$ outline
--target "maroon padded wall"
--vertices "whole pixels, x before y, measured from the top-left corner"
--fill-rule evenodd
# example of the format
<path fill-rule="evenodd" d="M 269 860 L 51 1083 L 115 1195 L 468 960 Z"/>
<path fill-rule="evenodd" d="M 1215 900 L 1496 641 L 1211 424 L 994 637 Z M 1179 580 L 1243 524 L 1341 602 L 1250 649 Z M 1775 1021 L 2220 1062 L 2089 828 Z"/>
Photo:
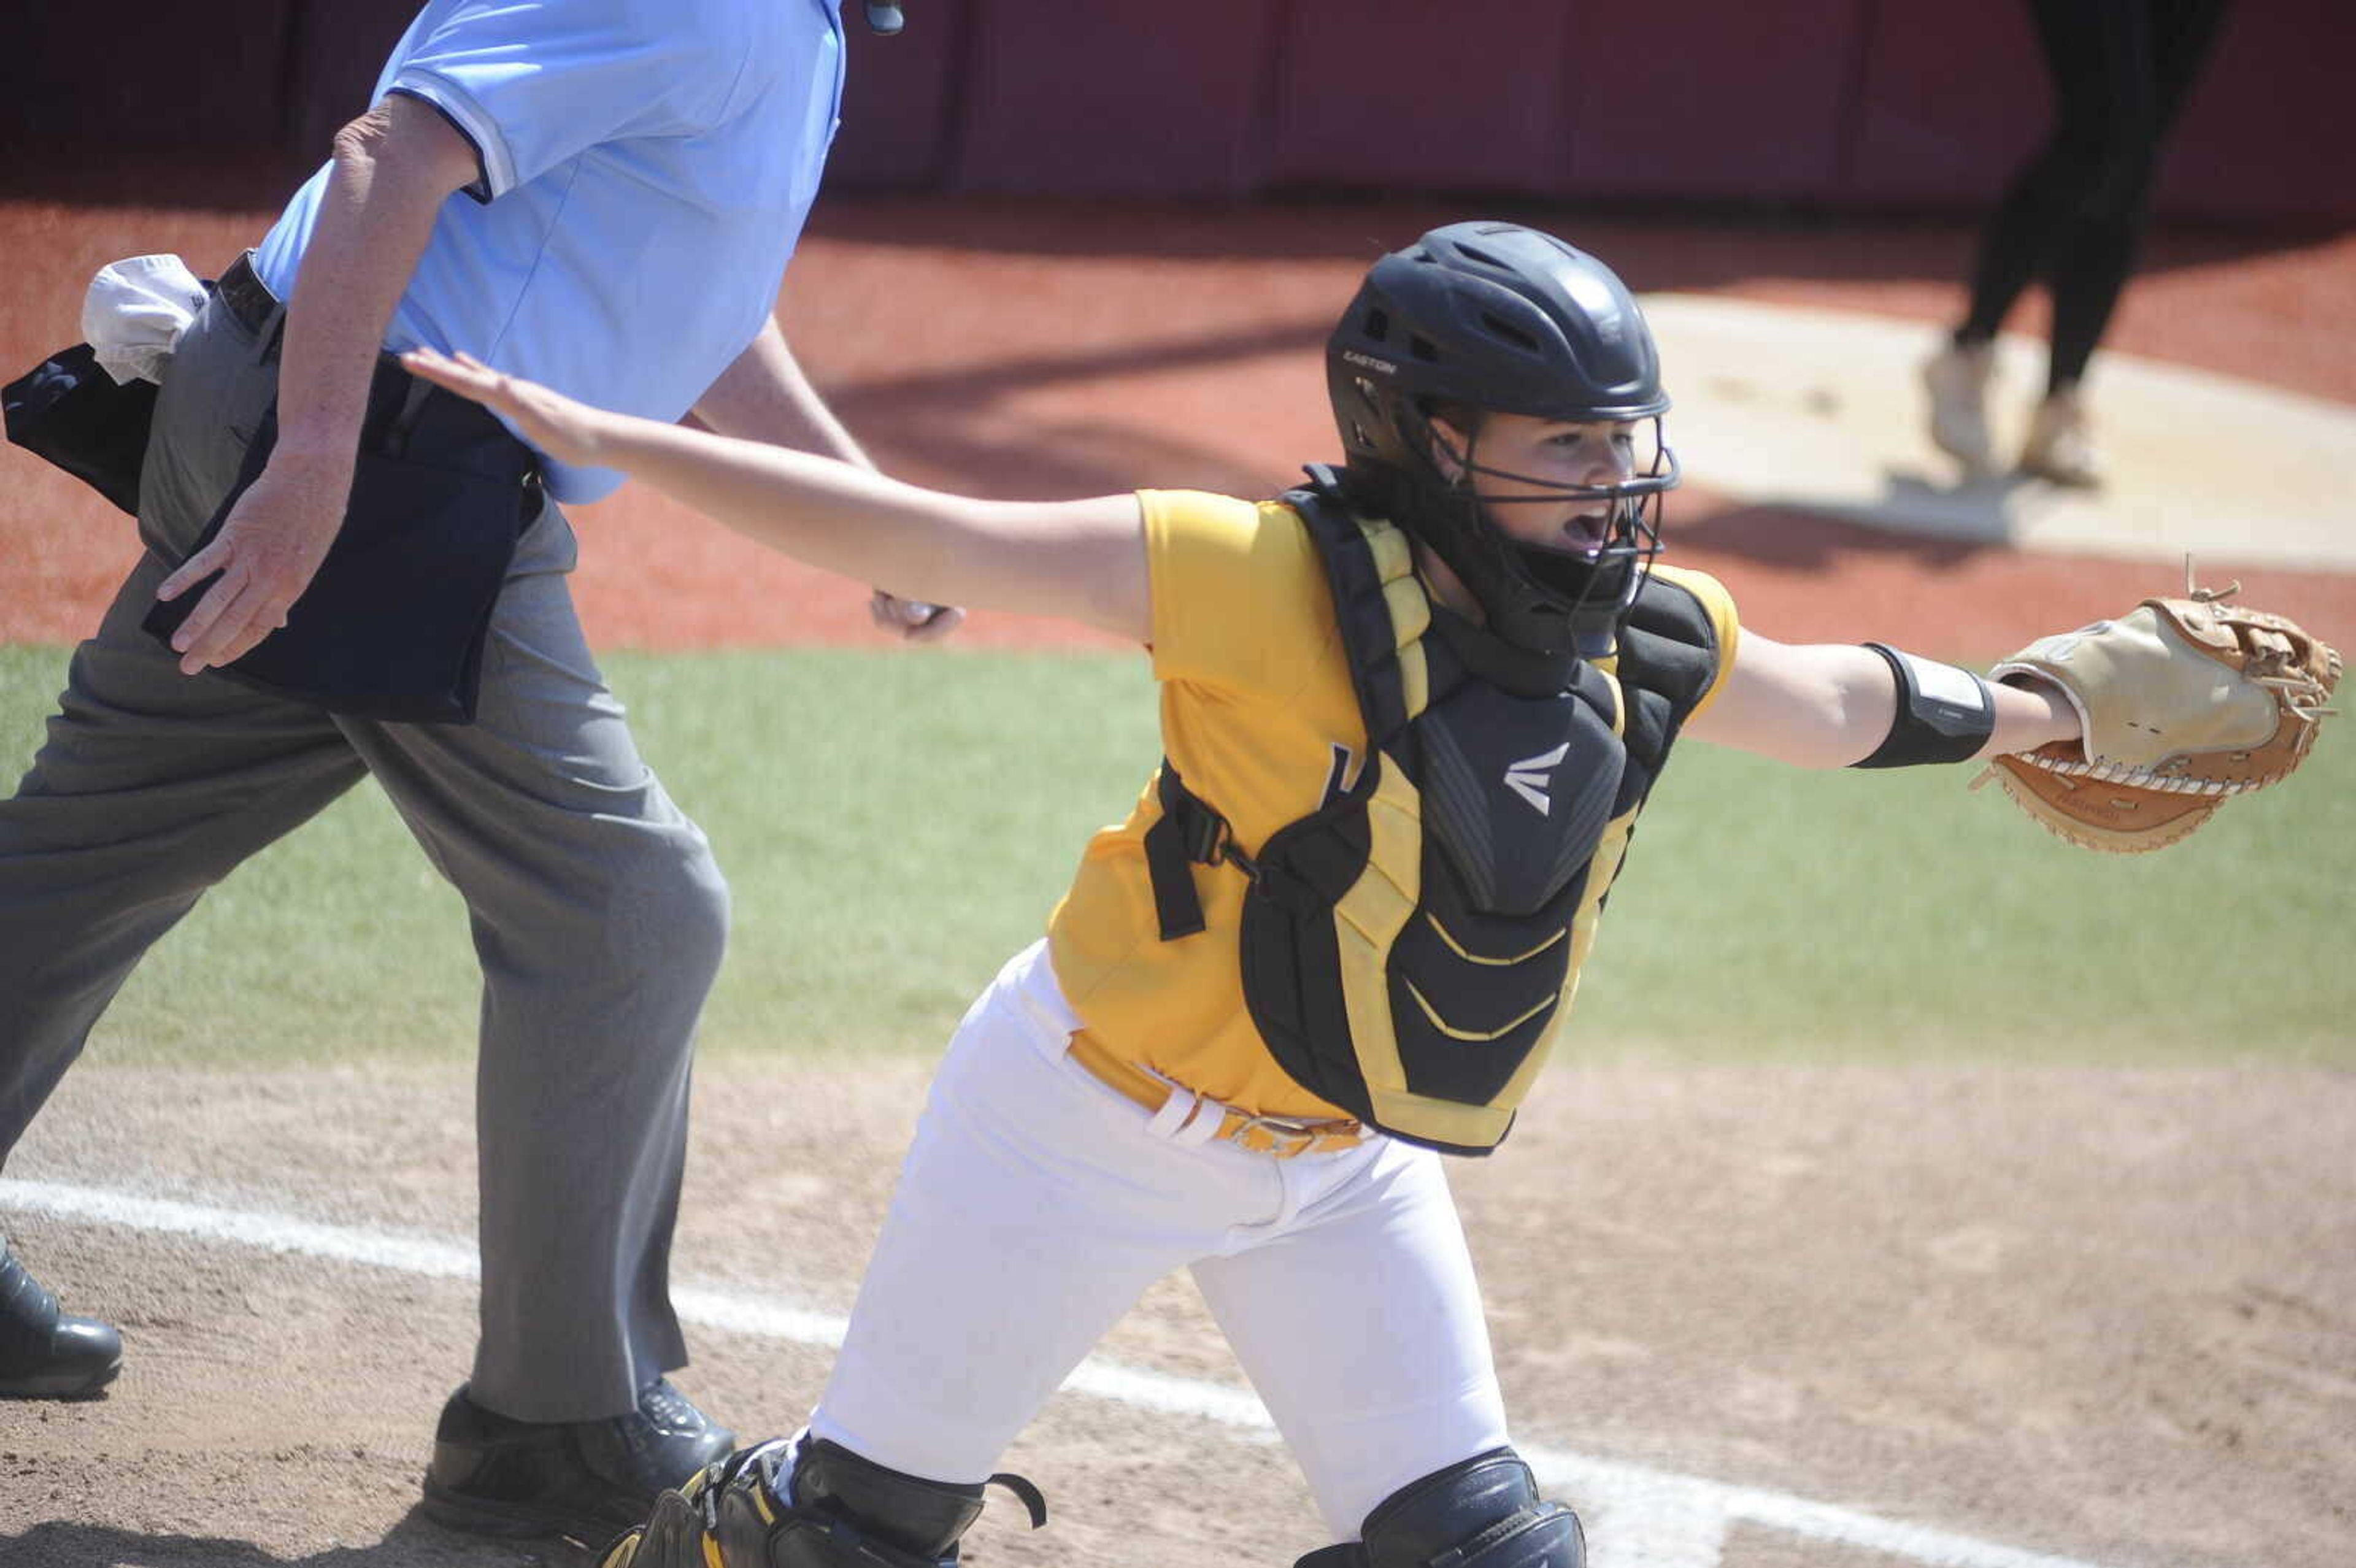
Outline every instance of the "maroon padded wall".
<path fill-rule="evenodd" d="M 1087 197 L 1228 197 L 1311 188 L 1803 206 L 1825 210 L 1977 213 L 2045 131 L 2050 92 L 2025 16 L 2015 0 L 907 0 L 908 28 L 893 40 L 871 37 L 850 4 L 850 81 L 830 180 L 836 191 L 939 189 Z M 215 172 L 238 171 L 243 200 L 264 206 L 324 155 L 331 132 L 356 112 L 417 0 L 116 0 L 107 5 L 0 0 L 0 193 L 185 201 Z M 2356 159 L 2347 155 L 2356 5 L 2350 0 L 2238 0 L 2172 148 L 2158 201 L 2168 216 L 2317 222 L 2356 220 Z"/>
<path fill-rule="evenodd" d="M 2356 219 L 2356 11 L 2348 0 L 2242 0 L 2225 24 L 2210 72 L 2193 94 L 2170 154 L 2159 200 L 2171 209 L 2233 219 L 2304 212 Z"/>
<path fill-rule="evenodd" d="M 1723 0 L 1649 0 L 1648 5 L 1585 6 L 1558 77 L 1570 126 L 1563 195 L 1778 201 L 1814 198 L 1830 188 L 1840 165 L 1870 0 L 1778 0 L 1772 5 L 1728 5 Z"/>
<path fill-rule="evenodd" d="M 1436 6 L 1428 0 L 1290 0 L 1271 123 L 1271 180 L 1316 186 L 1544 193 L 1558 185 L 1569 132 L 1562 77 L 1579 16 L 1601 7 L 1569 0 L 1483 0 L 1479 5 Z"/>
<path fill-rule="evenodd" d="M 1041 0 L 972 0 L 975 13 L 960 66 L 966 76 L 948 180 L 953 188 L 974 191 L 1092 196 L 1233 197 L 1248 193 L 1259 180 L 1258 118 L 1266 102 L 1280 9 L 1264 0 L 1187 0 L 1187 4 L 1045 4 Z M 926 19 L 913 5 L 911 27 Z"/>
<path fill-rule="evenodd" d="M 0 6 L 0 171 L 55 156 L 108 155 L 153 158 L 167 176 L 170 161 L 194 155 L 248 154 L 274 145 L 284 128 L 287 58 L 297 0 L 231 0 L 211 7 L 135 0 L 112 5 L 54 0 L 5 0 Z"/>
<path fill-rule="evenodd" d="M 909 0 L 913 19 L 899 36 L 876 37 L 857 19 L 862 7 L 853 0 L 847 0 L 846 33 L 848 63 L 841 125 L 829 160 L 829 182 L 834 189 L 909 190 L 936 188 L 943 177 L 956 137 L 954 121 L 966 72 L 958 58 L 976 8 L 971 0 Z"/>
<path fill-rule="evenodd" d="M 1976 207 L 1998 190 L 2008 174 L 2042 136 L 2050 116 L 2051 91 L 2023 8 L 2008 4 L 1932 6 L 1877 2 L 1868 17 L 1863 66 L 1842 173 L 1828 192 L 1845 206 Z"/>
<path fill-rule="evenodd" d="M 2157 203 L 2164 213 L 2212 219 L 2356 218 L 2356 162 L 2344 152 L 2356 127 L 2349 101 L 2356 67 L 2356 8 L 2344 0 L 2242 0 L 2229 13 L 2167 153 Z M 1826 194 L 1839 208 L 1977 208 L 1999 191 L 2007 176 L 2040 141 L 2051 119 L 2052 90 L 2026 16 L 2017 5 L 1930 6 L 1901 0 L 1875 0 L 1845 175 Z"/>
<path fill-rule="evenodd" d="M 289 111 L 282 149 L 290 165 L 306 172 L 327 157 L 336 131 L 366 110 L 383 63 L 418 10 L 418 0 L 335 0 L 331 7 L 316 4 L 298 5 L 290 58 Z"/>

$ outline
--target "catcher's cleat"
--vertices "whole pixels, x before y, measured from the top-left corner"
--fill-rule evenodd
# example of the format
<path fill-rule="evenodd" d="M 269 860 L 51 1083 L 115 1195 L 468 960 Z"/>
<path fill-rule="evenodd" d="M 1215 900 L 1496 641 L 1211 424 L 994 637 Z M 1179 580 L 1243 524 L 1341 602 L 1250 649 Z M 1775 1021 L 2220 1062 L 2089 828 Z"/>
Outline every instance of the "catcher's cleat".
<path fill-rule="evenodd" d="M 596 1568 L 723 1568 L 723 1562 L 701 1509 L 679 1491 L 661 1493 L 646 1522 L 629 1530 L 608 1544 L 596 1560 Z"/>
<path fill-rule="evenodd" d="M 734 1441 L 733 1433 L 713 1424 L 663 1379 L 641 1389 L 635 1410 L 615 1418 L 571 1423 L 529 1423 L 505 1417 L 476 1404 L 463 1385 L 446 1403 L 437 1428 L 433 1461 L 423 1481 L 423 1511 L 439 1524 L 473 1533 L 511 1537 L 555 1535 L 591 1544 L 647 1518 L 662 1491 L 695 1477 L 704 1467 L 726 1456 Z"/>
<path fill-rule="evenodd" d="M 1994 344 L 1962 346 L 1950 344 L 1923 366 L 1922 378 L 1930 403 L 1929 428 L 1933 445 L 1963 464 L 1969 475 L 1986 475 L 1995 467 L 1994 449 L 1985 406 L 1995 369 Z"/>
<path fill-rule="evenodd" d="M 1044 1523 L 1044 1503 L 1035 1487 L 1021 1477 L 999 1473 L 983 1484 L 942 1483 L 889 1469 L 828 1441 L 804 1438 L 770 1440 L 709 1466 L 677 1490 L 662 1494 L 646 1523 L 617 1536 L 598 1556 L 596 1568 L 956 1568 L 959 1539 L 980 1513 L 985 1484 L 1004 1485 L 1024 1503 L 1033 1529 Z"/>
<path fill-rule="evenodd" d="M 0 1398 L 70 1400 L 92 1397 L 114 1379 L 121 1369 L 122 1349 L 119 1333 L 107 1323 L 62 1313 L 54 1298 L 0 1243 Z"/>

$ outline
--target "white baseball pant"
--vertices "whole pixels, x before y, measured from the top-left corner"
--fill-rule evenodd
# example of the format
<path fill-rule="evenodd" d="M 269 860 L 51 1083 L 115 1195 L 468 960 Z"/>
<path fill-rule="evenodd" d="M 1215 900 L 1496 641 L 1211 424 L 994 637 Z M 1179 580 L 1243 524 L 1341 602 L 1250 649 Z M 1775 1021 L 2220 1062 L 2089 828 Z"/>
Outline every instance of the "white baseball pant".
<path fill-rule="evenodd" d="M 1352 1148 L 1283 1159 L 1172 1132 L 1183 1115 L 1151 1114 L 1100 1083 L 1066 1054 L 1076 1019 L 1060 995 L 1042 942 L 1013 958 L 966 1015 L 934 1083 L 830 1379 L 809 1430 L 887 1467 L 938 1481 L 979 1483 L 1098 1339 L 1164 1273 L 1185 1264 L 1305 1476 L 1334 1538 L 1354 1540 L 1367 1511 L 1405 1483 L 1508 1441 L 1481 1304 L 1463 1236 L 1437 1154 L 1377 1136 Z"/>

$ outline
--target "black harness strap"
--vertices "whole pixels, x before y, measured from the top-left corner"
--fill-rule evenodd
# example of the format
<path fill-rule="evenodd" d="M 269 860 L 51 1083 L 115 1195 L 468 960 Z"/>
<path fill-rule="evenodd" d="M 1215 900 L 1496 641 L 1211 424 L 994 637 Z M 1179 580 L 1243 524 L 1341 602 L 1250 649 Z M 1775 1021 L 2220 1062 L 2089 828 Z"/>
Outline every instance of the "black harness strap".
<path fill-rule="evenodd" d="M 1383 751 L 1408 725 L 1404 682 L 1391 613 L 1370 543 L 1352 514 L 1334 472 L 1324 464 L 1312 464 L 1307 469 L 1311 484 L 1286 493 L 1281 499 L 1300 516 L 1319 549 L 1366 733 L 1369 753 Z"/>
<path fill-rule="evenodd" d="M 1319 546 L 1372 750 L 1377 750 L 1405 729 L 1408 720 L 1390 615 L 1370 547 L 1344 504 L 1332 469 L 1312 465 L 1310 485 L 1282 497 L 1300 515 Z M 1190 867 L 1232 863 L 1258 883 L 1258 869 L 1234 847 L 1229 824 L 1218 811 L 1187 787 L 1173 763 L 1164 757 L 1156 790 L 1162 816 L 1144 835 L 1143 845 L 1162 940 L 1170 941 L 1205 931 L 1205 920 Z M 1374 763 L 1370 755 L 1362 778 L 1370 779 Z"/>
<path fill-rule="evenodd" d="M 1205 916 L 1190 868 L 1194 865 L 1215 866 L 1230 861 L 1255 880 L 1258 869 L 1233 847 L 1227 820 L 1185 785 L 1173 763 L 1164 757 L 1156 790 L 1162 815 L 1142 837 L 1162 940 L 1170 941 L 1205 931 Z"/>

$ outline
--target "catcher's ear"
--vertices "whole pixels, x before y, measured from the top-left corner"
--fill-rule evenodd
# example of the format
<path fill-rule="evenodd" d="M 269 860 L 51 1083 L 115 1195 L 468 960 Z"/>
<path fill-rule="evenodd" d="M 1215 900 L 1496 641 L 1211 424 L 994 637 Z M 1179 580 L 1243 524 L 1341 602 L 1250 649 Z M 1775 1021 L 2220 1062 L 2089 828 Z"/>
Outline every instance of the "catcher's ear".
<path fill-rule="evenodd" d="M 1465 454 L 1470 451 L 1471 436 L 1467 431 L 1461 429 L 1444 414 L 1432 416 L 1428 425 L 1431 445 L 1430 456 L 1434 466 L 1443 479 L 1452 484 L 1465 473 Z"/>

